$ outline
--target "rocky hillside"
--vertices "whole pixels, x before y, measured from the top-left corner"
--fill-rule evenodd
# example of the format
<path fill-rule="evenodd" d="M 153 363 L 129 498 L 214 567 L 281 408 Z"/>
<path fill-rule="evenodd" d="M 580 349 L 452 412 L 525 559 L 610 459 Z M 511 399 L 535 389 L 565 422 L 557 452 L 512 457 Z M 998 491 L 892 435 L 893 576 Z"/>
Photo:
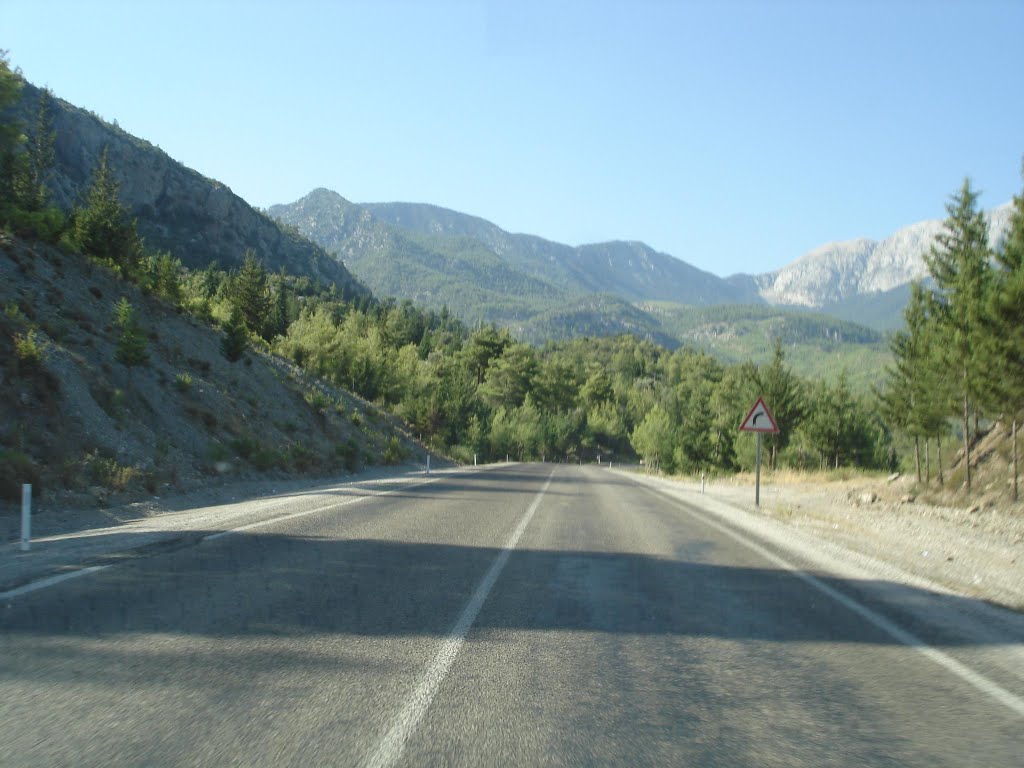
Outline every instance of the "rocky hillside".
<path fill-rule="evenodd" d="M 103 149 L 108 150 L 109 164 L 121 185 L 121 201 L 137 220 L 138 229 L 150 249 L 168 250 L 189 267 L 202 267 L 212 263 L 227 268 L 241 264 L 247 249 L 253 249 L 271 272 L 284 268 L 291 274 L 335 284 L 346 297 L 368 293 L 337 260 L 305 238 L 282 228 L 279 224 L 238 197 L 228 187 L 178 163 L 160 149 L 109 124 L 93 114 L 57 98 L 51 98 L 53 121 L 56 133 L 55 166 L 48 184 L 54 202 L 67 211 L 81 201 Z M 31 126 L 42 91 L 25 82 L 14 117 Z"/>
<path fill-rule="evenodd" d="M 306 376 L 282 359 L 251 349 L 239 362 L 229 362 L 221 352 L 222 334 L 80 257 L 51 247 L 4 236 L 0 240 L 0 486 L 0 493 L 9 500 L 19 492 L 21 482 L 32 482 L 46 503 L 72 506 L 116 502 L 189 489 L 228 479 L 347 473 L 369 464 L 397 462 L 424 453 L 394 422 L 363 401 Z M 121 332 L 114 320 L 114 307 L 123 296 L 134 307 L 145 341 L 145 361 L 131 366 L 120 363 L 117 353 Z"/>
<path fill-rule="evenodd" d="M 776 271 L 754 276 L 738 275 L 728 279 L 735 286 L 755 289 L 764 300 L 772 304 L 819 308 L 827 311 L 859 297 L 868 297 L 893 291 L 927 275 L 924 257 L 943 228 L 943 220 L 936 219 L 916 223 L 901 229 L 881 241 L 859 239 L 823 245 Z M 1007 231 L 1012 206 L 1008 203 L 988 212 L 991 246 L 996 247 Z"/>

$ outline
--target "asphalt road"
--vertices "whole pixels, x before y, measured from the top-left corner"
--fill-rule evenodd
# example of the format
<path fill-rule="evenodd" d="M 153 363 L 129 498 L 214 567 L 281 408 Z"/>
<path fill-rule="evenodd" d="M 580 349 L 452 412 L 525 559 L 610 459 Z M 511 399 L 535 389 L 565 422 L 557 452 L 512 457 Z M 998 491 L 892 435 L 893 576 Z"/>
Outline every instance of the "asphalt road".
<path fill-rule="evenodd" d="M 188 545 L 112 562 L 113 567 L 6 599 L 0 606 L 0 766 L 664 765 L 679 766 L 1024 766 L 1024 680 L 988 663 L 1020 646 L 972 643 L 872 597 L 884 584 L 859 584 L 819 571 L 785 568 L 787 554 L 699 508 L 699 496 L 687 503 L 597 467 L 516 465 L 433 477 L 390 493 L 309 511 L 212 539 L 194 535 Z M 957 597 L 903 592 L 905 602 L 951 601 Z"/>

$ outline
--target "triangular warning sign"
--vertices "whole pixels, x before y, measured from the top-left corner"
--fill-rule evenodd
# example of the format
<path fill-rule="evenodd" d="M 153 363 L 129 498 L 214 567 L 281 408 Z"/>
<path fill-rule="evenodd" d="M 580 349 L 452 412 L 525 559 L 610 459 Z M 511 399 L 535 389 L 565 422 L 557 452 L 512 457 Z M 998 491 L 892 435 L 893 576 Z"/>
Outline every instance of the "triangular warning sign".
<path fill-rule="evenodd" d="M 780 430 L 773 416 L 764 402 L 763 398 L 759 397 L 757 401 L 744 420 L 740 427 L 740 431 L 758 432 L 765 433 L 778 433 Z"/>

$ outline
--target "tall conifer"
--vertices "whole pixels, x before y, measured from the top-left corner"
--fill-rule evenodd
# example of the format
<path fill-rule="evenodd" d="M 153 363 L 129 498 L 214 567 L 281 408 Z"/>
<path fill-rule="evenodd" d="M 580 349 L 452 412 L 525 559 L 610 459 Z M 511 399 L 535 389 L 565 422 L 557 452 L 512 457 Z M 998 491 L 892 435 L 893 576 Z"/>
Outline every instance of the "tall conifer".
<path fill-rule="evenodd" d="M 949 200 L 943 233 L 938 235 L 925 260 L 938 289 L 937 315 L 945 360 L 955 381 L 959 415 L 962 421 L 964 456 L 967 489 L 971 488 L 971 418 L 975 417 L 986 377 L 984 347 L 981 343 L 984 333 L 984 317 L 992 273 L 988 243 L 988 223 L 977 205 L 978 193 L 971 188 L 970 179 L 965 179 L 960 191 Z"/>

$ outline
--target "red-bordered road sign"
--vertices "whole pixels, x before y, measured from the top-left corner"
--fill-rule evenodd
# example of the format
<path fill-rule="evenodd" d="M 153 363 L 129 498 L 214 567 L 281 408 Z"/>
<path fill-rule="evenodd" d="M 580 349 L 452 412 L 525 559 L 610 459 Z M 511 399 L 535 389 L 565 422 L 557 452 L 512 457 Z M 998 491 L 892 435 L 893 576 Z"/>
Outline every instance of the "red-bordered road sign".
<path fill-rule="evenodd" d="M 780 430 L 773 416 L 764 401 L 760 396 L 747 415 L 739 429 L 743 431 L 762 433 L 779 433 Z"/>

